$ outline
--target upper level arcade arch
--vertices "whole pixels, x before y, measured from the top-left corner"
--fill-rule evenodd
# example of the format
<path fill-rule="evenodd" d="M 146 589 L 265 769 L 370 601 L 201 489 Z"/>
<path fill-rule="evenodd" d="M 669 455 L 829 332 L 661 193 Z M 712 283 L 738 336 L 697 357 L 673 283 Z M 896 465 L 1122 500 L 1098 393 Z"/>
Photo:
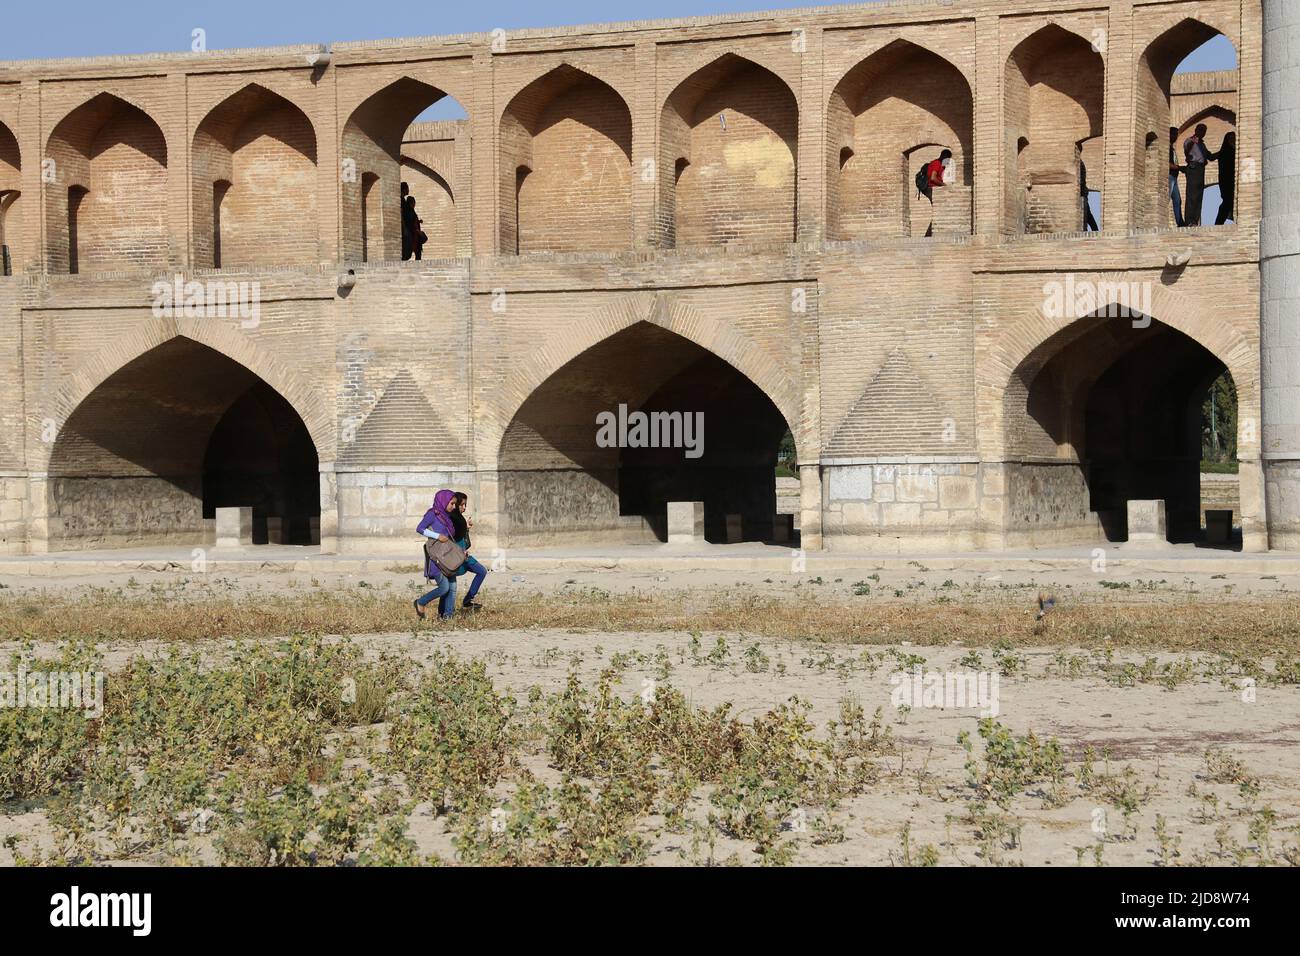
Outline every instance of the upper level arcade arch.
<path fill-rule="evenodd" d="M 395 260 L 402 256 L 402 198 L 400 184 L 407 181 L 406 171 L 412 163 L 418 173 L 427 170 L 423 163 L 403 156 L 403 144 L 413 121 L 433 105 L 450 97 L 445 91 L 405 75 L 370 95 L 352 112 L 342 131 L 342 202 L 344 258 L 355 262 Z M 419 181 L 420 189 L 411 189 L 418 217 L 424 220 L 424 229 L 441 255 L 451 255 L 446 246 L 454 247 L 455 217 L 450 185 L 430 169 Z"/>
<path fill-rule="evenodd" d="M 973 167 L 972 141 L 973 103 L 970 87 L 964 75 L 949 61 L 916 44 L 901 39 L 893 41 L 852 68 L 834 88 L 827 111 L 827 237 L 831 239 L 882 238 L 923 235 L 932 221 L 932 235 L 968 235 L 971 231 Z M 914 183 L 916 171 L 946 148 L 953 153 L 953 181 L 935 192 L 933 207 L 917 193 Z"/>
<path fill-rule="evenodd" d="M 1084 176 L 1093 187 L 1101 182 L 1102 169 L 1084 169 L 1084 144 L 1103 136 L 1104 66 L 1102 58 L 1088 40 L 1055 24 L 1048 24 L 1017 44 L 1005 64 L 1003 91 L 1004 133 L 1004 233 L 1011 235 L 1083 231 L 1085 215 L 1080 183 Z"/>
<path fill-rule="evenodd" d="M 796 231 L 798 131 L 798 103 L 792 91 L 776 74 L 743 56 L 727 53 L 701 68 L 679 84 L 667 98 L 660 113 L 658 181 L 660 185 L 661 241 L 665 246 L 722 245 L 737 242 L 792 242 Z"/>
<path fill-rule="evenodd" d="M 1133 224 L 1139 228 L 1169 228 L 1180 218 L 1187 222 L 1186 206 L 1181 217 L 1175 217 L 1171 200 L 1169 160 L 1186 167 L 1185 143 L 1199 125 L 1206 125 L 1205 147 L 1215 158 L 1204 170 L 1204 185 L 1218 187 L 1230 206 L 1235 207 L 1237 172 L 1237 118 L 1239 82 L 1235 44 L 1228 35 L 1201 19 L 1187 18 L 1164 30 L 1145 47 L 1138 63 L 1135 90 L 1137 141 L 1134 148 L 1133 181 Z M 1230 49 L 1233 62 L 1230 69 L 1198 74 L 1178 73 L 1188 57 L 1218 40 Z M 1186 204 L 1190 184 L 1185 170 L 1180 178 L 1179 198 Z M 1235 218 L 1236 208 L 1229 208 L 1224 218 Z M 1215 221 L 1201 222 L 1194 216 L 1190 221 L 1208 225 Z"/>
<path fill-rule="evenodd" d="M 106 91 L 91 98 L 65 116 L 53 129 L 46 146 L 47 173 L 44 179 L 47 270 L 56 274 L 164 268 L 170 259 L 166 209 L 168 160 L 165 136 L 156 121 L 139 107 Z"/>
<path fill-rule="evenodd" d="M 321 259 L 316 182 L 317 142 L 314 128 L 304 111 L 281 95 L 252 82 L 214 107 L 197 126 L 192 148 L 193 256 L 197 268 L 247 268 L 315 263 Z"/>
<path fill-rule="evenodd" d="M 564 63 L 527 85 L 510 100 L 502 115 L 499 128 L 500 246 L 502 253 L 593 251 L 619 251 L 632 247 L 631 183 L 632 121 L 627 103 L 607 82 Z"/>

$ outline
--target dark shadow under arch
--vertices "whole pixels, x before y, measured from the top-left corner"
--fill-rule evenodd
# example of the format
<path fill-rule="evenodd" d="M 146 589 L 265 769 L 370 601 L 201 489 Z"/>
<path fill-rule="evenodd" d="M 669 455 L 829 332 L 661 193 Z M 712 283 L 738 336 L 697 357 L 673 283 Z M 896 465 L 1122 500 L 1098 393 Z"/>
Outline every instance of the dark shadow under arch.
<path fill-rule="evenodd" d="M 1062 532 L 1079 540 L 1125 540 L 1127 501 L 1161 499 L 1166 502 L 1170 541 L 1197 541 L 1200 536 L 1201 405 L 1209 385 L 1227 370 L 1224 362 L 1190 336 L 1136 311 L 1132 315 L 1098 314 L 1076 321 L 1041 344 L 1016 368 L 1006 391 L 1004 418 L 1006 456 L 1012 473 L 1010 529 L 1015 534 Z"/>
<path fill-rule="evenodd" d="M 665 541 L 668 501 L 703 501 L 707 540 L 726 541 L 728 514 L 740 515 L 744 540 L 771 540 L 776 512 L 775 473 L 778 451 L 790 427 L 770 398 L 748 378 L 723 359 L 675 333 L 641 321 L 602 340 L 556 370 L 520 406 L 505 431 L 498 456 L 502 487 L 501 525 L 505 539 L 513 545 L 541 546 L 587 541 Z M 702 455 L 688 459 L 683 448 L 599 447 L 597 414 L 618 412 L 620 404 L 630 413 L 703 413 Z"/>
<path fill-rule="evenodd" d="M 315 447 L 305 425 L 287 401 L 253 372 L 211 348 L 178 336 L 138 357 L 105 379 L 75 408 L 57 437 L 49 464 L 51 486 L 50 545 L 54 550 L 166 543 L 203 544 L 216 507 L 253 507 L 255 541 L 265 542 L 274 519 L 280 519 L 282 544 L 310 544 L 315 533 L 312 519 L 319 517 L 319 465 Z"/>

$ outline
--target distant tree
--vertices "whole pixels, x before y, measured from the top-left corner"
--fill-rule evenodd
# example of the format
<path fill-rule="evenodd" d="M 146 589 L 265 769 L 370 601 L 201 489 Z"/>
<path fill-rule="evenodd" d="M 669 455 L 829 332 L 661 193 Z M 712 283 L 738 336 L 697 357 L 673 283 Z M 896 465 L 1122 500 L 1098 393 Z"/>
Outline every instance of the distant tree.
<path fill-rule="evenodd" d="M 1202 406 L 1202 459 L 1211 462 L 1223 462 L 1235 460 L 1237 455 L 1237 426 L 1238 404 L 1236 387 L 1230 373 L 1225 371 L 1211 386 L 1204 399 Z"/>
<path fill-rule="evenodd" d="M 787 431 L 781 440 L 778 451 L 778 464 L 783 465 L 792 470 L 795 463 L 796 453 L 796 449 L 794 439 L 791 431 L 787 429 Z"/>

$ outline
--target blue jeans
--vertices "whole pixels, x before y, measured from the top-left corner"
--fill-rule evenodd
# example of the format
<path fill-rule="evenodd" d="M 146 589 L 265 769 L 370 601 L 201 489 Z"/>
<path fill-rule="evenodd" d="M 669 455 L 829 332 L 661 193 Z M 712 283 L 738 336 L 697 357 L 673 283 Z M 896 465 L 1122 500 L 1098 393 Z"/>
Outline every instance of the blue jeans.
<path fill-rule="evenodd" d="M 1171 174 L 1169 177 L 1169 195 L 1171 200 L 1174 218 L 1177 227 L 1184 227 L 1184 222 L 1182 211 L 1182 199 L 1177 174 Z"/>
<path fill-rule="evenodd" d="M 467 572 L 473 574 L 473 580 L 465 598 L 466 602 L 471 601 L 479 591 L 488 572 L 473 556 L 469 556 L 459 572 L 458 576 Z"/>
<path fill-rule="evenodd" d="M 435 584 L 434 588 L 415 601 L 422 609 L 435 599 L 439 599 L 439 612 L 441 617 L 450 617 L 454 613 L 455 589 L 455 579 L 446 577 L 439 572 L 435 572 L 435 578 L 428 579 Z"/>
<path fill-rule="evenodd" d="M 457 584 L 455 576 L 446 579 L 448 582 L 448 588 L 445 594 L 442 595 L 439 602 L 439 609 L 440 617 L 447 619 L 454 617 L 456 606 L 456 596 Z"/>

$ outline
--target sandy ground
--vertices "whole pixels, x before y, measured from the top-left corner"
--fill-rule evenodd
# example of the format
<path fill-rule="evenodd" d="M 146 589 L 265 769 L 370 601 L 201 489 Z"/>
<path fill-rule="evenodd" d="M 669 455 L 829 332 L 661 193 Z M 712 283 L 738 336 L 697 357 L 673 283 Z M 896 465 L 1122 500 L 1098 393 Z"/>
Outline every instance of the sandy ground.
<path fill-rule="evenodd" d="M 694 654 L 687 633 L 450 630 L 357 637 L 368 652 L 394 651 L 420 662 L 440 647 L 487 659 L 495 684 L 522 696 L 534 685 L 557 691 L 575 666 L 589 686 L 616 655 L 647 655 L 626 669 L 619 693 L 633 701 L 655 669 L 648 659 L 662 646 L 674 665 L 668 681 L 701 707 L 728 702 L 747 720 L 795 697 L 808 702 L 818 728 L 837 715 L 841 699 L 855 696 L 870 714 L 879 706 L 900 747 L 880 763 L 884 774 L 867 795 L 850 800 L 828 816 L 817 808 L 790 822 L 787 837 L 798 842 L 797 864 L 897 864 L 903 862 L 902 831 L 910 826 L 911 856 L 928 843 L 942 864 L 1096 865 L 1153 864 L 1158 856 L 1157 817 L 1164 817 L 1173 862 L 1226 864 L 1279 858 L 1300 841 L 1300 686 L 1259 686 L 1252 699 L 1235 684 L 1199 677 L 1169 690 L 1156 683 L 1117 687 L 1095 673 L 1072 678 L 1045 671 L 1057 650 L 1025 649 L 1025 676 L 1000 677 L 997 719 L 1014 732 L 1059 738 L 1072 772 L 1090 744 L 1098 754 L 1096 771 L 1117 783 L 1131 766 L 1132 787 L 1145 795 L 1127 821 L 1112 795 L 1083 791 L 1072 776 L 1063 786 L 1064 805 L 1052 806 L 1038 786 L 1018 795 L 1002 815 L 1019 835 L 981 841 L 970 815 L 972 797 L 959 732 L 977 733 L 978 710 L 916 706 L 904 715 L 891 700 L 895 662 L 878 663 L 873 672 L 855 664 L 865 648 L 726 635 L 727 655 L 709 662 L 719 634 L 702 634 Z M 791 600 L 850 600 L 856 583 L 870 579 L 872 601 L 917 600 L 922 589 L 953 588 L 958 602 L 1022 600 L 1030 615 L 1039 589 L 1053 590 L 1064 601 L 1184 601 L 1196 596 L 1245 600 L 1300 591 L 1300 579 L 1290 574 L 1145 571 L 1138 565 L 1067 569 L 937 570 L 921 558 L 902 569 L 789 573 L 709 569 L 651 572 L 500 571 L 489 576 L 483 601 L 505 592 L 546 594 L 570 588 L 602 589 L 611 593 L 697 589 L 780 594 Z M 252 570 L 206 575 L 137 572 L 48 578 L 0 574 L 0 590 L 12 595 L 74 594 L 101 587 L 135 593 L 188 580 L 196 593 L 275 593 L 371 586 L 406 601 L 421 582 L 402 561 L 377 572 Z M 649 862 L 658 865 L 756 859 L 749 845 L 720 837 L 711 851 L 679 835 L 657 832 Z M 42 809 L 28 807 L 0 814 L 0 838 L 21 834 L 31 847 L 50 844 L 51 831 Z M 424 852 L 455 859 L 446 823 L 421 806 L 411 818 L 411 833 Z M 1258 793 L 1207 778 L 1206 748 L 1216 748 L 1243 762 L 1247 774 L 1258 778 Z M 965 647 L 920 648 L 926 671 L 964 671 Z M 161 644 L 109 644 L 104 648 L 110 672 L 137 654 L 161 653 Z M 818 822 L 843 827 L 843 840 L 823 842 L 818 836 Z M 524 763 L 544 780 L 556 775 L 535 755 Z M 1268 807 L 1276 814 L 1264 838 L 1257 821 Z M 693 808 L 701 820 L 709 807 L 701 795 Z M 1126 651 L 1118 657 L 1140 663 L 1147 654 Z M 0 656 L 17 645 L 0 634 Z M 11 853 L 0 846 L 0 866 L 12 863 Z M 983 670 L 992 669 L 990 651 L 984 649 Z M 1097 648 L 1069 648 L 1085 657 Z"/>
<path fill-rule="evenodd" d="M 1300 574 L 1259 570 L 1151 570 L 1138 563 L 1113 562 L 1102 569 L 1040 567 L 981 570 L 943 567 L 940 561 L 921 557 L 901 568 L 817 569 L 815 565 L 803 573 L 766 570 L 734 570 L 703 565 L 695 569 L 672 568 L 658 571 L 621 570 L 513 570 L 508 567 L 488 574 L 484 599 L 496 591 L 550 592 L 566 587 L 599 588 L 614 594 L 664 590 L 746 588 L 784 594 L 795 588 L 817 588 L 817 594 L 850 595 L 856 582 L 870 580 L 875 597 L 888 597 L 892 590 L 919 586 L 938 587 L 950 581 L 959 588 L 1004 591 L 1008 588 L 1041 589 L 1072 592 L 1081 599 L 1107 599 L 1115 594 L 1107 585 L 1127 583 L 1123 597 L 1128 600 L 1149 595 L 1157 599 L 1184 594 L 1242 597 L 1300 592 Z M 365 584 L 404 590 L 422 582 L 412 562 L 392 559 L 376 570 L 358 571 L 245 569 L 205 573 L 129 571 L 50 577 L 0 572 L 0 590 L 15 594 L 72 593 L 95 587 L 138 591 L 185 582 L 226 592 L 279 593 L 313 587 L 347 588 Z"/>
<path fill-rule="evenodd" d="M 619 693 L 633 701 L 654 675 L 649 658 L 662 646 L 673 664 L 668 681 L 700 706 L 731 702 L 740 717 L 750 719 L 796 696 L 809 703 L 818 727 L 837 715 L 841 698 L 855 695 L 870 714 L 878 706 L 899 743 L 898 753 L 882 760 L 883 776 L 867 795 L 850 800 L 828 816 L 818 809 L 790 820 L 788 837 L 799 842 L 797 864 L 899 864 L 903 859 L 901 832 L 910 824 L 912 855 L 925 843 L 937 848 L 940 864 L 1079 865 L 1095 865 L 1097 851 L 1106 865 L 1150 865 L 1157 859 L 1156 816 L 1165 817 L 1169 839 L 1178 841 L 1176 862 L 1231 863 L 1230 845 L 1264 849 L 1249 826 L 1265 806 L 1276 812 L 1269 850 L 1299 843 L 1293 827 L 1300 823 L 1300 688 L 1259 686 L 1251 703 L 1238 687 L 1200 678 L 1168 690 L 1157 684 L 1116 687 L 1095 676 L 1073 678 L 1043 673 L 1055 651 L 1025 650 L 1027 676 L 999 679 L 998 720 L 1015 732 L 1058 738 L 1073 769 L 1088 744 L 1097 749 L 1097 772 L 1119 776 L 1131 766 L 1137 788 L 1152 790 L 1127 823 L 1118 807 L 1099 792 L 1083 793 L 1072 779 L 1064 784 L 1065 805 L 1050 808 L 1034 786 L 1014 799 L 1008 815 L 1019 836 L 981 844 L 968 814 L 973 792 L 966 782 L 966 754 L 958 743 L 959 731 L 977 731 L 978 710 L 917 706 L 904 715 L 891 702 L 893 661 L 878 664 L 873 673 L 856 666 L 863 648 L 751 639 L 728 633 L 726 655 L 709 662 L 718 635 L 704 634 L 693 654 L 689 634 L 445 631 L 419 635 L 393 634 L 357 638 L 370 654 L 388 650 L 421 662 L 440 647 L 487 659 L 495 684 L 523 696 L 531 686 L 559 690 L 573 666 L 590 685 L 615 655 L 643 653 L 646 658 L 626 669 Z M 677 834 L 656 834 L 651 865 L 757 860 L 749 845 L 720 837 L 712 852 Z M 1205 748 L 1222 748 L 1260 779 L 1258 796 L 1244 795 L 1236 783 L 1207 780 Z M 411 818 L 411 833 L 423 851 L 455 859 L 446 823 L 421 806 Z M 41 809 L 0 815 L 0 837 L 21 834 L 33 845 L 49 845 L 50 829 Z M 966 648 L 922 648 L 926 670 L 969 670 L 958 662 Z M 137 654 L 157 654 L 159 645 L 109 646 L 110 670 Z M 814 838 L 819 819 L 843 827 L 843 841 L 820 844 Z M 525 763 L 546 780 L 546 760 L 532 756 Z M 0 866 L 13 862 L 10 853 L 0 847 Z M 697 797 L 696 809 L 702 819 L 708 803 Z"/>
<path fill-rule="evenodd" d="M 812 720 L 820 726 L 837 715 L 841 698 L 855 695 L 869 712 L 880 706 L 900 745 L 900 754 L 885 761 L 888 772 L 874 792 L 850 802 L 830 818 L 844 827 L 844 843 L 818 846 L 792 822 L 791 836 L 802 843 L 797 861 L 806 864 L 885 864 L 901 862 L 900 831 L 910 822 L 913 845 L 934 844 L 946 863 L 979 863 L 971 827 L 951 818 L 965 815 L 965 752 L 956 741 L 960 730 L 976 733 L 979 711 L 916 707 L 904 717 L 891 705 L 893 663 L 881 665 L 875 673 L 834 673 L 835 665 L 857 657 L 859 651 L 838 646 L 730 639 L 732 652 L 722 667 L 692 661 L 686 636 L 634 634 L 451 634 L 443 643 L 467 655 L 488 656 L 496 683 L 522 693 L 535 683 L 550 691 L 561 688 L 573 655 L 582 655 L 581 672 L 591 681 L 613 654 L 666 647 L 675 664 L 669 681 L 704 708 L 731 701 L 738 716 L 751 719 L 795 696 L 812 705 Z M 1155 685 L 1119 688 L 1094 678 L 1068 679 L 1040 676 L 1054 652 L 1027 652 L 1030 678 L 999 680 L 999 720 L 1015 732 L 1058 737 L 1070 762 L 1082 759 L 1085 746 L 1109 749 L 1112 772 L 1132 764 L 1141 783 L 1156 790 L 1134 819 L 1138 837 L 1105 843 L 1104 860 L 1109 865 L 1149 865 L 1155 857 L 1155 815 L 1167 817 L 1170 835 L 1181 840 L 1184 858 L 1214 849 L 1216 828 L 1225 822 L 1235 825 L 1239 842 L 1248 843 L 1238 787 L 1204 782 L 1206 747 L 1221 747 L 1242 761 L 1261 781 L 1260 807 L 1270 803 L 1279 814 L 1279 829 L 1300 823 L 1300 692 L 1295 688 L 1257 688 L 1253 704 L 1243 702 L 1240 690 L 1204 681 L 1169 691 Z M 1012 807 L 1024 823 L 1019 847 L 1002 851 L 1006 861 L 1037 865 L 1076 865 L 1076 846 L 1091 849 L 1099 840 L 1094 813 L 1100 809 L 1111 838 L 1124 828 L 1122 812 L 1095 797 L 1077 796 L 1061 808 L 1046 810 L 1041 799 L 1021 796 Z M 954 647 L 935 653 L 927 648 L 925 670 L 967 670 L 957 662 L 967 651 Z M 1222 795 L 1217 820 L 1203 823 L 1200 802 L 1187 794 L 1191 785 Z M 680 842 L 670 837 L 659 841 L 652 863 L 680 863 Z M 630 701 L 653 673 L 633 667 L 624 675 L 623 692 Z M 757 645 L 770 660 L 767 672 L 752 673 L 743 662 L 744 650 Z M 418 820 L 415 830 L 431 849 L 449 852 L 431 821 L 426 829 Z M 424 646 L 393 636 L 372 639 L 378 646 L 402 646 L 418 657 Z M 714 856 L 752 858 L 748 847 L 720 841 Z M 717 635 L 702 635 L 703 653 L 711 650 Z"/>

